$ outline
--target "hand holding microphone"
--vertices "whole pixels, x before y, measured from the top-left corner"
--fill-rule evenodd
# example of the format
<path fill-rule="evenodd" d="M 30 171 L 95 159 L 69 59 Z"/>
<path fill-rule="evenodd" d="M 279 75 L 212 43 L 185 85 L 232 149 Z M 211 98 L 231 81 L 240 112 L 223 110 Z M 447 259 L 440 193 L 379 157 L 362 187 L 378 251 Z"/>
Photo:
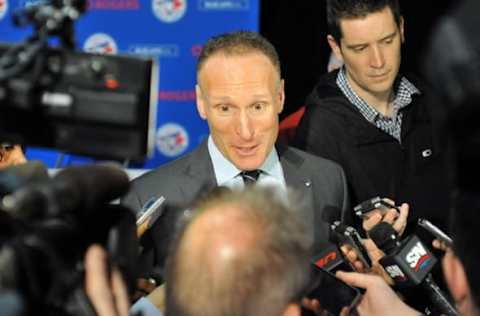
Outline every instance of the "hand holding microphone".
<path fill-rule="evenodd" d="M 406 228 L 409 209 L 409 205 L 405 203 L 398 207 L 393 200 L 386 198 L 381 198 L 377 196 L 361 203 L 354 208 L 355 214 L 363 220 L 363 229 L 368 233 L 374 226 L 383 221 L 392 225 L 396 232 L 401 236 Z"/>
<path fill-rule="evenodd" d="M 417 316 L 421 314 L 403 302 L 384 280 L 380 277 L 375 275 L 371 275 L 354 272 L 346 272 L 340 271 L 336 273 L 337 278 L 352 286 L 366 290 L 360 302 L 357 306 L 356 309 L 359 316 L 375 316 L 379 315 L 386 316 Z"/>
<path fill-rule="evenodd" d="M 445 295 L 435 283 L 430 273 L 437 260 L 429 250 L 423 244 L 417 236 L 413 235 L 402 241 L 399 240 L 398 235 L 391 225 L 385 222 L 381 222 L 370 231 L 370 236 L 380 249 L 386 253 L 386 256 L 381 259 L 380 263 L 394 280 L 397 288 L 406 288 L 420 285 L 428 296 L 434 308 L 444 315 L 451 316 L 457 316 L 458 313 L 453 305 L 448 300 Z"/>

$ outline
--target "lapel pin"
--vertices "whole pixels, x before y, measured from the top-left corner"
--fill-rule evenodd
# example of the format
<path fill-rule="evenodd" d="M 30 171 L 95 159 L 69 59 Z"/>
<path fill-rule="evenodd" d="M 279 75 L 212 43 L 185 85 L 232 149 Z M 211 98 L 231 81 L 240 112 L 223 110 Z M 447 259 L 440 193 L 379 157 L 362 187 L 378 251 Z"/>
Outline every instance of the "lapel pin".
<path fill-rule="evenodd" d="M 422 157 L 426 158 L 431 156 L 432 154 L 432 150 L 430 149 L 425 149 L 427 150 L 423 150 L 422 153 Z"/>

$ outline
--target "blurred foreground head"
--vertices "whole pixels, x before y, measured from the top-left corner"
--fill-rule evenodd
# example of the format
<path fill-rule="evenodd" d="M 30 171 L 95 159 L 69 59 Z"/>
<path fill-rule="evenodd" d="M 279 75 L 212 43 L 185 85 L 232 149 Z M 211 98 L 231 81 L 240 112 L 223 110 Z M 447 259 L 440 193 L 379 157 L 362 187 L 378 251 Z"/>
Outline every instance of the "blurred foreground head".
<path fill-rule="evenodd" d="M 190 221 L 180 231 L 167 265 L 167 304 L 166 309 L 167 315 L 185 316 L 190 315 L 207 315 L 211 316 L 230 315 L 300 315 L 299 303 L 308 278 L 309 241 L 303 226 L 285 199 L 281 199 L 271 190 L 252 187 L 240 192 L 221 189 L 214 192 L 195 207 Z"/>

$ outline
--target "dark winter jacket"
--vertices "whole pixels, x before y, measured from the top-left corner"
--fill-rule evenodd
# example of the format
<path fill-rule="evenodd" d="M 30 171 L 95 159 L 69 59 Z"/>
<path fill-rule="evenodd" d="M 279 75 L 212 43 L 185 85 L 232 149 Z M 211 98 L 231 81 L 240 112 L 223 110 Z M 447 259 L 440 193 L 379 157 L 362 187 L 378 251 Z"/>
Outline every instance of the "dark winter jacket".
<path fill-rule="evenodd" d="M 409 222 L 419 217 L 426 217 L 446 230 L 450 188 L 448 175 L 449 169 L 443 148 L 443 142 L 438 133 L 439 125 L 432 116 L 436 104 L 429 103 L 426 88 L 409 78 L 422 93 L 413 95 L 411 104 L 403 109 L 401 143 L 365 119 L 356 107 L 348 101 L 336 84 L 337 71 L 324 75 L 306 101 L 306 111 L 298 127 L 294 145 L 311 153 L 333 160 L 342 166 L 346 174 L 353 206 L 375 196 L 388 197 L 400 204 L 405 201 L 410 204 Z"/>

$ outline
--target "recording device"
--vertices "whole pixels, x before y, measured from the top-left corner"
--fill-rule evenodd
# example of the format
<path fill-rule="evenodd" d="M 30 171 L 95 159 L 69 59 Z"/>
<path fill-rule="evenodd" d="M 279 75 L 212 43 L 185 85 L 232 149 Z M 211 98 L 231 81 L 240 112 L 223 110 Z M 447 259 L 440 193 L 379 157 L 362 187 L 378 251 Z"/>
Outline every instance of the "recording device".
<path fill-rule="evenodd" d="M 157 199 L 153 198 L 148 201 L 147 201 L 141 210 L 137 215 L 137 220 L 136 222 L 137 226 L 141 225 L 147 221 L 148 219 L 149 221 L 149 225 L 150 227 L 157 218 L 162 215 L 161 208 L 162 204 L 165 202 L 165 198 L 162 195 L 161 197 Z"/>
<path fill-rule="evenodd" d="M 314 264 L 311 264 L 311 282 L 307 292 L 306 297 L 319 300 L 322 307 L 333 315 L 339 315 L 343 308 L 348 308 L 349 310 L 353 310 L 361 299 L 361 294 L 359 290 L 349 285 L 335 277 L 333 274 L 321 268 Z"/>
<path fill-rule="evenodd" d="M 87 248 L 94 243 L 101 244 L 108 252 L 110 262 L 118 266 L 130 290 L 134 287 L 136 272 L 136 261 L 138 250 L 136 235 L 135 217 L 131 211 L 120 205 L 109 204 L 110 201 L 125 193 L 129 186 L 128 176 L 120 168 L 109 165 L 91 166 L 66 168 L 53 178 L 38 179 L 23 185 L 12 193 L 2 196 L 0 208 L 0 264 L 0 291 L 18 293 L 25 315 L 96 315 L 90 305 L 83 288 L 83 259 Z M 0 311 L 4 306 L 0 304 Z"/>
<path fill-rule="evenodd" d="M 419 218 L 417 224 L 422 227 L 429 232 L 437 239 L 443 242 L 447 247 L 451 248 L 453 244 L 453 240 L 445 233 L 442 230 L 426 219 L 422 218 Z"/>
<path fill-rule="evenodd" d="M 449 316 L 459 315 L 455 308 L 449 301 L 446 296 L 434 281 L 430 273 L 437 260 L 425 245 L 424 245 L 417 236 L 413 235 L 400 242 L 398 235 L 391 225 L 385 222 L 381 222 L 375 226 L 369 231 L 369 235 L 375 243 L 386 255 L 380 260 L 380 264 L 395 282 L 395 286 L 400 289 L 412 287 L 417 285 L 421 286 L 428 296 L 435 310 L 438 310 L 442 314 Z"/>
<path fill-rule="evenodd" d="M 0 45 L 0 142 L 21 143 L 43 147 L 55 148 L 72 153 L 104 158 L 127 159 L 141 161 L 153 153 L 158 81 L 157 83 L 158 70 L 154 59 L 81 53 L 74 51 L 73 21 L 78 18 L 85 9 L 86 1 L 71 1 L 63 0 L 28 6 L 23 12 L 15 14 L 18 25 L 33 24 L 35 31 L 33 35 L 20 45 Z M 50 36 L 59 37 L 61 45 L 57 47 L 49 46 Z"/>
<path fill-rule="evenodd" d="M 137 219 L 136 221 L 137 229 L 137 236 L 140 237 L 146 232 L 146 230 L 150 229 L 156 221 L 163 213 L 164 208 L 162 206 L 166 199 L 162 196 L 157 199 L 153 198 L 146 202 L 141 211 L 136 215 Z"/>
<path fill-rule="evenodd" d="M 348 260 L 346 260 L 340 248 L 342 245 L 347 245 L 357 253 L 358 258 L 368 270 L 371 266 L 371 260 L 363 244 L 360 234 L 352 227 L 344 224 L 339 220 L 342 212 L 339 208 L 331 206 L 326 206 L 322 213 L 322 220 L 329 225 L 329 240 L 332 244 L 327 247 L 320 253 L 314 256 L 314 262 L 320 267 L 325 269 L 330 272 L 334 272 L 339 270 L 346 271 L 352 271 L 355 269 Z"/>
<path fill-rule="evenodd" d="M 358 217 L 362 218 L 372 211 L 376 209 L 380 211 L 382 214 L 382 216 L 389 210 L 393 208 L 397 210 L 398 213 L 399 211 L 398 207 L 397 207 L 386 201 L 378 196 L 376 196 L 361 203 L 354 207 L 354 212 Z"/>
<path fill-rule="evenodd" d="M 357 253 L 357 259 L 362 262 L 363 266 L 367 269 L 371 268 L 372 263 L 369 255 L 363 244 L 362 239 L 357 230 L 350 226 L 345 225 L 340 223 L 340 221 L 334 221 L 330 226 L 330 241 L 338 245 L 347 245 Z"/>
<path fill-rule="evenodd" d="M 325 270 L 333 273 L 337 271 L 353 271 L 351 264 L 345 259 L 343 253 L 336 244 L 332 244 L 327 247 L 324 247 L 323 251 L 313 257 L 314 264 L 321 268 Z"/>

